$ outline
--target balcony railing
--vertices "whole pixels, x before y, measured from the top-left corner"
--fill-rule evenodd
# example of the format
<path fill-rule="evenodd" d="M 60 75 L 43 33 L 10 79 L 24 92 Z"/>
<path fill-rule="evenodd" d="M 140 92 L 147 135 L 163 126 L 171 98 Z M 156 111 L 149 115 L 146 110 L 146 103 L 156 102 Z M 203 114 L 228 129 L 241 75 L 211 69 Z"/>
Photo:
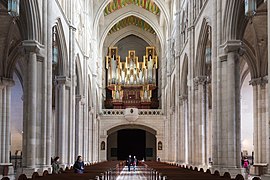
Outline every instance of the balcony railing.
<path fill-rule="evenodd" d="M 163 111 L 160 109 L 138 109 L 138 115 L 141 116 L 160 116 L 164 115 Z M 103 109 L 101 115 L 104 116 L 124 116 L 125 114 L 125 109 Z"/>

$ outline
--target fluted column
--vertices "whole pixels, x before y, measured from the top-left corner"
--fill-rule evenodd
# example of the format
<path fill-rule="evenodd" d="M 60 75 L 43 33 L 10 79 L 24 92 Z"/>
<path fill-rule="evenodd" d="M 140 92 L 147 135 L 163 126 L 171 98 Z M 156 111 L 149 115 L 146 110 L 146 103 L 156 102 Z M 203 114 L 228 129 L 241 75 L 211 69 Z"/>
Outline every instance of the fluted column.
<path fill-rule="evenodd" d="M 82 110 L 81 103 L 82 97 L 81 95 L 77 95 L 76 98 L 76 115 L 75 117 L 76 121 L 75 128 L 76 126 L 75 135 L 76 133 L 75 140 L 75 154 L 78 155 L 83 155 L 84 141 L 83 142 L 84 136 L 84 121 L 82 117 Z"/>
<path fill-rule="evenodd" d="M 207 77 L 205 76 L 198 76 L 200 77 L 196 77 L 196 79 L 198 86 L 198 109 L 198 119 L 197 117 L 198 125 L 198 148 L 199 152 L 198 153 L 198 161 L 199 165 L 205 165 L 205 154 L 206 150 L 205 148 L 207 143 L 205 140 L 206 119 L 205 108 L 206 110 L 206 104 L 205 99 L 206 93 L 206 87 Z"/>
<path fill-rule="evenodd" d="M 180 120 L 179 131 L 178 129 L 180 137 L 179 138 L 179 156 L 180 162 L 185 163 L 186 163 L 186 157 L 185 152 L 187 151 L 186 146 L 186 137 L 188 133 L 186 132 L 188 132 L 186 128 L 187 122 L 187 95 L 180 95 L 179 99 L 180 103 L 180 108 L 179 117 L 180 115 L 179 122 Z"/>
<path fill-rule="evenodd" d="M 56 79 L 56 84 L 57 106 L 56 125 L 56 132 L 57 132 L 56 136 L 57 150 L 57 154 L 60 158 L 61 163 L 66 164 L 68 161 L 68 142 L 68 130 L 69 130 L 67 118 L 68 118 L 67 113 L 67 103 L 68 105 L 67 96 L 68 98 L 66 90 L 70 87 L 70 80 L 68 77 L 64 76 L 57 76 Z"/>
<path fill-rule="evenodd" d="M 258 78 L 250 80 L 250 83 L 253 87 L 253 95 L 254 103 L 253 107 L 254 113 L 253 117 L 254 123 L 254 131 L 253 135 L 254 149 L 254 162 L 257 163 L 267 163 L 267 158 L 266 160 L 265 156 L 268 152 L 267 142 L 268 136 L 268 130 L 269 126 L 266 114 L 266 91 L 266 86 L 267 80 L 263 78 Z"/>
<path fill-rule="evenodd" d="M 226 106 L 223 106 L 224 120 L 226 124 L 223 134 L 227 133 L 225 134 L 228 136 L 224 139 L 227 146 L 224 153 L 227 155 L 226 160 L 226 166 L 230 168 L 235 168 L 240 166 L 240 157 L 239 155 L 241 151 L 240 131 L 241 131 L 239 111 L 240 107 L 240 76 L 238 73 L 240 72 L 239 59 L 239 53 L 241 49 L 241 42 L 237 40 L 233 40 L 227 42 L 224 49 L 227 54 L 227 81 L 226 85 L 227 85 L 226 89 L 227 94 L 226 98 Z M 225 104 L 225 99 L 223 100 L 224 104 Z"/>
<path fill-rule="evenodd" d="M 194 72 L 193 73 L 194 68 L 195 54 L 195 33 L 193 21 L 194 19 L 193 12 L 194 14 L 193 6 L 194 1 L 190 1 L 189 6 L 190 11 L 189 12 L 188 16 L 189 22 L 188 26 L 189 46 L 189 53 L 188 57 L 191 59 L 189 59 L 188 68 L 188 81 L 192 83 L 190 84 L 192 85 L 188 86 L 188 105 L 189 113 L 188 118 L 189 116 L 188 135 L 188 162 L 189 164 L 193 164 L 195 159 L 194 158 L 194 134 L 193 130 L 194 126 L 194 109 L 193 111 L 194 105 L 194 88 L 192 84 L 193 84 Z"/>
<path fill-rule="evenodd" d="M 46 164 L 49 165 L 51 164 L 51 160 L 52 152 L 56 152 L 52 150 L 52 132 L 53 122 L 54 116 L 52 116 L 52 27 L 52 17 L 51 13 L 52 7 L 52 1 L 43 1 L 43 4 L 48 4 L 44 6 L 44 11 L 48 10 L 47 11 L 47 12 L 48 13 L 44 12 L 44 17 L 47 17 L 47 19 L 43 21 L 45 22 L 44 29 L 47 30 L 47 33 L 44 38 L 48 37 L 47 38 L 47 40 L 44 40 L 44 44 L 47 45 L 47 60 L 45 63 L 47 62 L 47 67 L 45 64 L 44 67 L 47 72 L 47 79 L 45 78 L 47 82 L 47 97 L 46 110 L 47 108 L 46 114 L 47 112 L 46 119 Z"/>
<path fill-rule="evenodd" d="M 35 167 L 37 162 L 37 140 L 43 137 L 37 137 L 37 120 L 40 118 L 37 118 L 37 102 L 38 87 L 37 78 L 38 77 L 37 70 L 37 53 L 38 55 L 42 46 L 38 42 L 31 40 L 26 40 L 22 42 L 22 46 L 25 50 L 25 58 L 27 65 L 25 73 L 26 75 L 24 81 L 24 125 L 23 129 L 24 133 L 23 138 L 23 147 L 25 163 L 24 166 L 31 168 Z"/>
<path fill-rule="evenodd" d="M 267 55 L 268 59 L 268 78 L 269 80 L 270 72 L 270 66 L 269 68 L 270 62 L 270 49 L 269 47 L 270 37 L 269 33 L 270 35 L 270 0 L 267 0 L 267 19 L 268 39 L 267 43 L 268 41 L 268 57 Z M 269 122 L 270 116 L 270 109 L 269 111 L 270 105 L 270 92 L 268 88 L 267 95 L 267 100 L 268 98 L 267 105 L 268 105 L 267 109 L 268 117 L 267 117 Z M 269 142 L 267 149 L 268 147 L 268 172 L 270 175 L 270 156 L 269 151 L 270 147 L 270 143 Z M 268 129 L 268 133 L 270 136 L 270 129 Z M 269 89 L 269 86 L 268 87 Z"/>
<path fill-rule="evenodd" d="M 193 111 L 192 128 L 192 139 L 193 147 L 192 151 L 193 157 L 193 164 L 198 165 L 199 163 L 199 144 L 199 116 L 198 112 L 199 110 L 198 93 L 199 95 L 198 88 L 198 83 L 194 78 L 194 89 L 193 106 Z"/>
<path fill-rule="evenodd" d="M 88 151 L 89 157 L 89 161 L 92 162 L 93 162 L 93 148 L 94 150 L 93 141 L 94 141 L 93 138 L 94 138 L 93 133 L 93 129 L 94 109 L 93 107 L 89 107 L 88 112 L 89 116 L 88 114 L 88 122 L 89 120 L 88 127 L 88 131 L 89 141 L 88 139 L 89 143 L 89 153 Z"/>
<path fill-rule="evenodd" d="M 15 85 L 14 84 L 13 80 L 8 78 L 0 77 L 0 137 L 0 164 L 3 163 L 9 163 L 10 161 L 10 136 L 11 132 L 10 123 L 10 112 L 11 92 L 11 86 Z"/>
<path fill-rule="evenodd" d="M 212 34 L 212 55 L 211 59 L 212 59 L 211 63 L 212 67 L 212 76 L 211 74 L 212 80 L 212 125 L 211 127 L 213 135 L 212 136 L 212 145 L 210 148 L 212 149 L 212 153 L 210 157 L 212 161 L 213 161 L 218 164 L 218 146 L 217 139 L 218 141 L 217 132 L 217 87 L 217 0 L 213 0 L 213 11 L 212 17 L 213 15 Z"/>

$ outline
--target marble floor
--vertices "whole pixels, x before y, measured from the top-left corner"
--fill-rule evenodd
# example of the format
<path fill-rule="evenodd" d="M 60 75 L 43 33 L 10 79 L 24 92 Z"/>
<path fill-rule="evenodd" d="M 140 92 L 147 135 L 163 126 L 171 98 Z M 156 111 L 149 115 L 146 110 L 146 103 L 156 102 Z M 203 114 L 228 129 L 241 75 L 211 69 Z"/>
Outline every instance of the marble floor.
<path fill-rule="evenodd" d="M 132 166 L 129 172 L 128 170 L 128 166 L 125 166 L 121 173 L 117 178 L 117 180 L 147 180 L 147 179 L 144 175 L 142 169 L 140 167 L 136 167 L 136 168 L 135 172 Z"/>

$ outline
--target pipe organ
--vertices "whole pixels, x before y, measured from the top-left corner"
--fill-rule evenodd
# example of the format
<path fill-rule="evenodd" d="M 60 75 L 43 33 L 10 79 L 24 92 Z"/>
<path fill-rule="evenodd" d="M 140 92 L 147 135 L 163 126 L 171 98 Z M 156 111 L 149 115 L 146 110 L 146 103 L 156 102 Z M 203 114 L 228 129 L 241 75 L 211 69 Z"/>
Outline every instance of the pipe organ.
<path fill-rule="evenodd" d="M 121 61 L 118 51 L 117 47 L 110 47 L 108 54 L 106 57 L 106 62 L 107 80 L 106 78 L 107 90 L 111 95 L 111 97 L 106 97 L 105 106 L 107 108 L 121 109 L 130 107 L 134 107 L 142 109 L 158 108 L 158 103 L 157 98 L 153 98 L 152 95 L 153 90 L 157 90 L 157 81 L 158 59 L 154 47 L 146 47 L 146 53 L 140 62 L 134 50 L 130 50 L 128 53 L 128 57 L 126 57 L 125 61 Z"/>

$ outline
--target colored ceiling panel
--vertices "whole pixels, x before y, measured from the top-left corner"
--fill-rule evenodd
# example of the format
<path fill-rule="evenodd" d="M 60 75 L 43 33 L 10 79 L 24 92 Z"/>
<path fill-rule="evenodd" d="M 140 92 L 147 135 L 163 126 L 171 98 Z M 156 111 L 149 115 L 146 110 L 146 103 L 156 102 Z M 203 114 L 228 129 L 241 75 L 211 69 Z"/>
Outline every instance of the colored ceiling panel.
<path fill-rule="evenodd" d="M 126 27 L 130 25 L 134 25 L 142 29 L 143 30 L 147 31 L 153 34 L 156 34 L 155 30 L 146 22 L 140 18 L 134 16 L 130 16 L 128 17 L 127 17 L 123 19 L 114 25 L 111 29 L 108 34 L 112 34 L 112 33 L 117 31 L 121 29 L 122 28 Z"/>
<path fill-rule="evenodd" d="M 143 8 L 147 10 L 156 15 L 158 15 L 160 14 L 160 10 L 157 5 L 152 1 L 154 0 L 112 0 L 106 7 L 104 11 L 104 14 L 105 16 L 117 10 L 130 4 L 133 4 Z"/>

